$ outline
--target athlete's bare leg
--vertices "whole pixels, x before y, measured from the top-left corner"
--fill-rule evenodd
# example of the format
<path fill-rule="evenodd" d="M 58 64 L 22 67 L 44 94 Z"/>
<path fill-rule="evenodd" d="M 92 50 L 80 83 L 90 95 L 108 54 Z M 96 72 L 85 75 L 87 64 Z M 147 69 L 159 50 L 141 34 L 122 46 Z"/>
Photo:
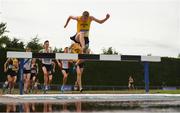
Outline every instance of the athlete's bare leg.
<path fill-rule="evenodd" d="M 63 85 L 62 83 L 63 87 L 65 85 L 67 81 L 68 73 L 67 73 L 63 70 L 62 69 L 63 77 Z"/>
<path fill-rule="evenodd" d="M 84 36 L 85 38 L 85 33 L 83 32 L 79 32 L 76 36 L 76 38 L 75 36 L 76 41 L 80 42 L 80 44 L 82 48 L 83 53 L 84 53 L 85 45 L 85 41 Z"/>
<path fill-rule="evenodd" d="M 77 81 L 79 88 L 80 91 L 82 89 L 82 85 L 81 76 L 82 74 L 79 66 L 78 65 L 76 69 L 77 73 Z"/>
<path fill-rule="evenodd" d="M 51 73 L 48 78 L 48 84 L 49 86 L 52 82 L 53 75 Z"/>
<path fill-rule="evenodd" d="M 48 72 L 46 68 L 47 67 L 42 67 L 42 68 L 44 75 L 44 85 L 47 90 L 48 82 Z"/>

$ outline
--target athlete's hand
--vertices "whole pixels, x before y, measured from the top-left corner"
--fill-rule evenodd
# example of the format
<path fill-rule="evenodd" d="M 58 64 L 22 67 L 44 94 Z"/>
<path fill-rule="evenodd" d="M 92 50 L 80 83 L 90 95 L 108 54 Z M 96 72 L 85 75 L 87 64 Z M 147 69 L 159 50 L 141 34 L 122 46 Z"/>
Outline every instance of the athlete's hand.
<path fill-rule="evenodd" d="M 108 13 L 106 16 L 107 20 L 110 16 Z"/>
<path fill-rule="evenodd" d="M 68 24 L 64 25 L 64 28 L 68 27 L 67 26 L 67 25 Z"/>

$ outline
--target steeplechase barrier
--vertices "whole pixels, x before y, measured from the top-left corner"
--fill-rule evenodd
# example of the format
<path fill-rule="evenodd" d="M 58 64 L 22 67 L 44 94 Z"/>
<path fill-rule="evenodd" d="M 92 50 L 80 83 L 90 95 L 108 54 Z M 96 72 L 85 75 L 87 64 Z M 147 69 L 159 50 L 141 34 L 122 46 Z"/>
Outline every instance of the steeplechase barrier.
<path fill-rule="evenodd" d="M 161 62 L 161 57 L 157 56 L 150 56 L 132 55 L 113 55 L 95 54 L 79 54 L 61 53 L 44 53 L 28 52 L 24 52 L 8 51 L 7 54 L 7 58 L 19 58 L 20 60 L 20 93 L 22 96 L 23 92 L 23 86 L 22 88 L 23 80 L 23 72 L 24 58 L 47 58 L 63 60 L 74 60 L 81 59 L 91 61 L 120 61 L 137 62 L 143 62 L 144 64 L 144 72 L 145 88 L 145 92 L 148 93 L 149 93 L 149 62 Z"/>

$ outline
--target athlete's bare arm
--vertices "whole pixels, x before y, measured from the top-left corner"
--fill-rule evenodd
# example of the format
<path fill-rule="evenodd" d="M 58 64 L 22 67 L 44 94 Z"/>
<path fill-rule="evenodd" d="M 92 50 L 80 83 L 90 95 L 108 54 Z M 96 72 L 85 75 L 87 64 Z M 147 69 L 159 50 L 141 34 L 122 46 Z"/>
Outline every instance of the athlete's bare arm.
<path fill-rule="evenodd" d="M 10 59 L 11 58 L 8 58 L 5 63 L 4 66 L 4 72 L 8 71 L 7 70 L 7 65 Z"/>
<path fill-rule="evenodd" d="M 53 63 L 53 72 L 55 72 L 56 64 L 53 60 L 52 65 Z"/>
<path fill-rule="evenodd" d="M 58 61 L 60 60 L 56 60 L 57 63 L 60 68 L 62 68 L 62 66 L 60 62 Z"/>
<path fill-rule="evenodd" d="M 38 63 L 36 63 L 37 71 L 37 75 L 39 72 L 39 70 Z"/>
<path fill-rule="evenodd" d="M 69 16 L 67 20 L 65 26 L 64 24 L 64 28 L 66 28 L 68 24 L 71 19 L 76 20 L 79 18 L 74 16 Z"/>
<path fill-rule="evenodd" d="M 20 61 L 19 60 L 16 66 L 18 71 L 19 69 Z"/>
<path fill-rule="evenodd" d="M 109 20 L 110 15 L 108 13 L 105 18 L 101 20 L 96 18 L 92 16 L 91 17 L 92 21 L 94 21 L 100 24 L 104 23 L 108 18 Z"/>

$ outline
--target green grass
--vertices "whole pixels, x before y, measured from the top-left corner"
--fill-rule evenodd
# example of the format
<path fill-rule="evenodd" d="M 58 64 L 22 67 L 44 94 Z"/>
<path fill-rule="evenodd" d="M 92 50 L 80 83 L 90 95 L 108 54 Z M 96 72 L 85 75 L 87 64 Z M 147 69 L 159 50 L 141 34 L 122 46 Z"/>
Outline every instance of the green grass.
<path fill-rule="evenodd" d="M 146 94 L 145 91 L 146 90 L 97 90 L 99 91 L 95 90 L 97 91 L 83 91 L 82 94 Z M 151 90 L 150 89 L 149 94 L 180 94 L 180 90 Z M 80 92 L 78 91 L 65 91 L 64 94 L 80 94 Z M 61 94 L 61 92 L 56 90 L 55 92 L 55 90 L 51 91 L 51 90 L 46 93 L 48 94 Z M 14 94 L 19 94 L 19 90 L 17 89 L 15 89 L 13 93 Z M 43 92 L 44 91 L 40 90 L 36 93 L 39 94 L 43 94 Z M 2 94 L 2 89 L 0 89 L 0 93 Z"/>
<path fill-rule="evenodd" d="M 176 90 L 150 90 L 150 93 L 155 94 L 180 94 L 180 89 Z"/>

